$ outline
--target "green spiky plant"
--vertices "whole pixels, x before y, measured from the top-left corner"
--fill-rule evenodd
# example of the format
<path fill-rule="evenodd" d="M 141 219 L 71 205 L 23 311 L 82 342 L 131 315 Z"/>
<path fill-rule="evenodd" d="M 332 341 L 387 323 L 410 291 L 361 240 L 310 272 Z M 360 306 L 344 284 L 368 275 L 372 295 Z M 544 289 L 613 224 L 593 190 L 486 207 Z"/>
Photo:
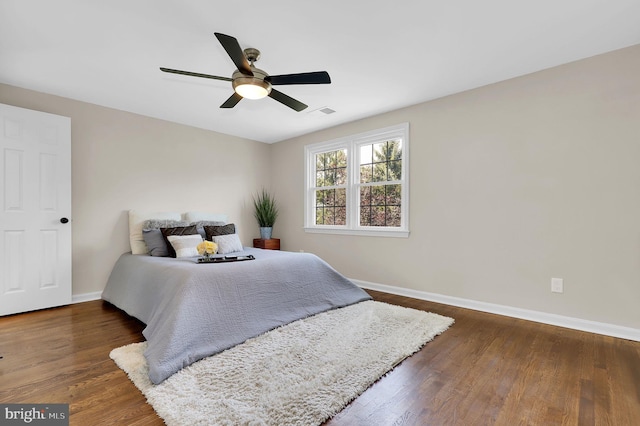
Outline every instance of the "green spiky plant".
<path fill-rule="evenodd" d="M 273 227 L 278 215 L 278 210 L 275 198 L 264 189 L 255 197 L 253 197 L 254 209 L 254 215 L 260 227 Z"/>

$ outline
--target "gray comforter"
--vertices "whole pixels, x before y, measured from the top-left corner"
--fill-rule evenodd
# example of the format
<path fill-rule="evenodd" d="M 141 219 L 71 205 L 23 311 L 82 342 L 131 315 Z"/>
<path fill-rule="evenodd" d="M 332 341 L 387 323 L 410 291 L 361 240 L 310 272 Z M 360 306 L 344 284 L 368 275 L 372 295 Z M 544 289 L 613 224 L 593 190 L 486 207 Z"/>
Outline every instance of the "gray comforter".
<path fill-rule="evenodd" d="M 194 258 L 179 259 L 123 254 L 116 263 L 102 295 L 103 299 L 113 304 L 146 324 L 143 334 L 149 344 L 145 354 L 149 367 L 149 377 L 153 383 L 158 384 L 179 370 L 203 358 L 222 351 L 281 325 L 325 311 L 370 299 L 369 295 L 313 254 L 273 251 L 247 248 L 242 254 L 254 254 L 255 260 L 228 263 L 198 264 Z"/>

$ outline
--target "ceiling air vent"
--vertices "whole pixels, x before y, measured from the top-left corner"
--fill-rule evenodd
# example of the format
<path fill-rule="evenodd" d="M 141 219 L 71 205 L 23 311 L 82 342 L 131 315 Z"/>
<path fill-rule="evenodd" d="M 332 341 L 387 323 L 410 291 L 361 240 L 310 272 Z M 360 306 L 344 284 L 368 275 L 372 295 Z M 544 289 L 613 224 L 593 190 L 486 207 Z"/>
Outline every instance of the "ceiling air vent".
<path fill-rule="evenodd" d="M 327 115 L 335 113 L 336 111 L 328 107 L 324 107 L 311 111 L 310 112 L 311 115 L 316 116 Z"/>

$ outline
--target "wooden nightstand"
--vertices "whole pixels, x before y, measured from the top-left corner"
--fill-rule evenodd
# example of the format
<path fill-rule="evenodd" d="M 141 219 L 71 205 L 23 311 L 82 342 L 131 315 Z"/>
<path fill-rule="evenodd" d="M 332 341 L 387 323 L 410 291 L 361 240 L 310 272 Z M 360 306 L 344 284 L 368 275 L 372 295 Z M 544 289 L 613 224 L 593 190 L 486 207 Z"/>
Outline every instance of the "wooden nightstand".
<path fill-rule="evenodd" d="M 253 242 L 253 246 L 254 248 L 258 248 L 274 250 L 280 250 L 280 239 L 277 239 L 274 238 L 270 239 L 254 239 Z"/>

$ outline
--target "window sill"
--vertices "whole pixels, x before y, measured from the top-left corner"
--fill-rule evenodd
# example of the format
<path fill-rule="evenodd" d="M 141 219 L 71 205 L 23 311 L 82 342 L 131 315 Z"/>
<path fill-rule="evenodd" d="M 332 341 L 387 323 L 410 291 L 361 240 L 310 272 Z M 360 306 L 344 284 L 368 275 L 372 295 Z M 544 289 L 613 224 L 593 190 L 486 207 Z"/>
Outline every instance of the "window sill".
<path fill-rule="evenodd" d="M 409 230 L 386 230 L 364 229 L 355 229 L 333 228 L 304 227 L 304 231 L 308 233 L 328 234 L 343 235 L 351 235 L 364 236 L 381 237 L 404 238 L 409 238 Z"/>

